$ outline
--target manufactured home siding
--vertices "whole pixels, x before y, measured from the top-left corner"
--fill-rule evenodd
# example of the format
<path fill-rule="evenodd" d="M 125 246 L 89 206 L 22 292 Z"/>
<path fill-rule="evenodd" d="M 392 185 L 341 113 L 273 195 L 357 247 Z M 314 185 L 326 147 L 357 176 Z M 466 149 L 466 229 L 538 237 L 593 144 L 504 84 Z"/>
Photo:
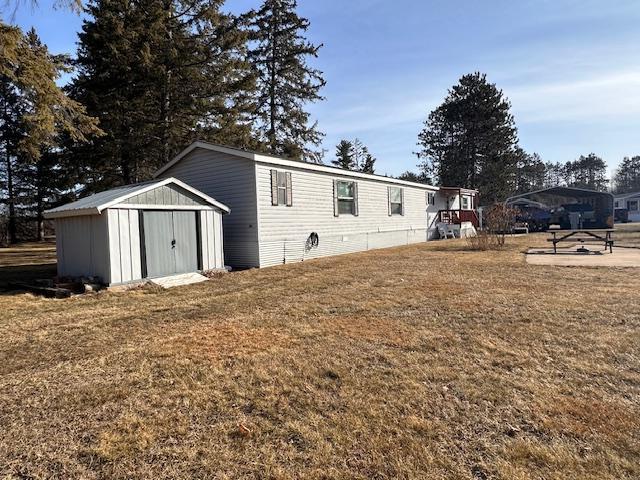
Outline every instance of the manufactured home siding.
<path fill-rule="evenodd" d="M 637 210 L 628 210 L 628 221 L 633 222 L 640 222 L 640 194 L 634 194 L 630 193 L 630 194 L 623 195 L 618 197 L 614 197 L 614 202 L 618 204 L 617 208 L 625 209 L 629 209 L 629 202 L 637 202 Z M 632 206 L 636 206 L 634 203 Z"/>
<path fill-rule="evenodd" d="M 161 175 L 162 178 L 175 177 L 230 207 L 231 212 L 224 217 L 224 243 L 225 263 L 234 267 L 255 267 L 259 265 L 258 230 L 256 196 L 255 169 L 252 161 L 231 155 L 197 148 L 192 151 Z"/>
<path fill-rule="evenodd" d="M 402 186 L 404 201 L 404 215 L 389 215 L 388 186 L 399 187 L 382 180 L 343 177 L 338 171 L 334 174 L 256 163 L 256 172 L 258 196 L 260 255 L 260 267 L 303 260 L 309 258 L 339 254 L 427 241 L 427 188 Z M 358 215 L 342 214 L 334 217 L 334 183 L 336 179 L 357 182 Z M 292 205 L 272 206 L 271 170 L 275 169 L 291 172 L 292 194 Z M 319 235 L 319 244 L 317 248 L 305 248 L 306 240 L 313 231 Z M 437 211 L 437 206 L 430 206 L 429 210 Z"/>
<path fill-rule="evenodd" d="M 455 193 L 448 193 L 440 192 L 439 196 L 441 200 L 441 209 L 457 210 L 461 208 L 461 198 L 459 194 Z M 470 194 L 463 193 L 461 197 L 466 197 L 468 200 L 469 209 L 472 209 L 473 205 L 473 196 Z"/>
<path fill-rule="evenodd" d="M 108 236 L 106 218 L 99 216 L 80 216 L 76 217 L 60 218 L 56 220 L 56 238 L 58 257 L 58 275 L 62 277 L 77 277 L 87 275 L 87 272 L 93 272 L 92 275 L 100 277 L 102 281 L 109 282 Z"/>

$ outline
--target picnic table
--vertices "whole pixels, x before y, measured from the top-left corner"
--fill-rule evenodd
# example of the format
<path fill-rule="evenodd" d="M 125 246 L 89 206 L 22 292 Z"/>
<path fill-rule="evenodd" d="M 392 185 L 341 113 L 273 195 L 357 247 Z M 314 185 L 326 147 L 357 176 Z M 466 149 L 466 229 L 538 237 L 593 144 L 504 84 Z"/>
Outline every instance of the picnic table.
<path fill-rule="evenodd" d="M 557 244 L 563 242 L 579 242 L 582 244 L 588 243 L 595 244 L 603 243 L 604 245 L 605 252 L 608 247 L 611 254 L 614 242 L 612 238 L 613 229 L 578 229 L 576 230 L 549 230 L 553 237 L 546 240 L 553 243 L 554 253 L 557 253 Z"/>

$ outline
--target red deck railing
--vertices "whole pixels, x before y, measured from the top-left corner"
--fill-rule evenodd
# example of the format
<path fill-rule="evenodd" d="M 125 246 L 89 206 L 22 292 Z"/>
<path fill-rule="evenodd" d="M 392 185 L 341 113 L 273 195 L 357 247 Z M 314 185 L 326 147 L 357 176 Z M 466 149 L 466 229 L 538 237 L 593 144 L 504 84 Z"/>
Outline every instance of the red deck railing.
<path fill-rule="evenodd" d="M 463 222 L 471 222 L 475 228 L 479 228 L 479 220 L 477 214 L 475 210 L 440 210 L 438 213 L 438 220 L 443 223 L 450 224 L 459 224 Z"/>

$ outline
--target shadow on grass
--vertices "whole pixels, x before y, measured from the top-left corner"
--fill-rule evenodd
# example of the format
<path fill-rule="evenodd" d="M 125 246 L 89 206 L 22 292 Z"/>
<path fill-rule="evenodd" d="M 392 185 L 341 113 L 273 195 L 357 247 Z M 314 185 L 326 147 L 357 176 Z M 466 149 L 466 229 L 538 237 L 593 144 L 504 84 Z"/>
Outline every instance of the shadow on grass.
<path fill-rule="evenodd" d="M 40 279 L 48 279 L 53 278 L 56 274 L 56 263 L 45 263 L 43 264 L 13 265 L 7 266 L 0 266 L 0 295 L 16 294 L 26 291 L 11 285 L 15 283 L 31 283 L 35 280 Z"/>
<path fill-rule="evenodd" d="M 55 244 L 51 242 L 30 242 L 7 247 L 9 248 L 0 248 L 0 295 L 21 293 L 25 290 L 23 290 L 11 285 L 15 283 L 31 283 L 35 280 L 40 279 L 52 279 L 56 274 L 56 263 Z"/>

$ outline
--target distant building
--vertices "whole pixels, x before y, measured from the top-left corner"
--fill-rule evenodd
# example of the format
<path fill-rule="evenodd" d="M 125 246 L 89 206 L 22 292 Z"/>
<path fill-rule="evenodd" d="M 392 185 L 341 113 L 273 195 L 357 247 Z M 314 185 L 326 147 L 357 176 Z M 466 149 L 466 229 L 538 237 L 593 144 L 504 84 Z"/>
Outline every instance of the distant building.
<path fill-rule="evenodd" d="M 628 213 L 627 217 L 629 222 L 635 222 L 640 221 L 640 192 L 631 193 L 619 194 L 614 196 L 614 205 L 615 209 L 625 209 Z"/>

